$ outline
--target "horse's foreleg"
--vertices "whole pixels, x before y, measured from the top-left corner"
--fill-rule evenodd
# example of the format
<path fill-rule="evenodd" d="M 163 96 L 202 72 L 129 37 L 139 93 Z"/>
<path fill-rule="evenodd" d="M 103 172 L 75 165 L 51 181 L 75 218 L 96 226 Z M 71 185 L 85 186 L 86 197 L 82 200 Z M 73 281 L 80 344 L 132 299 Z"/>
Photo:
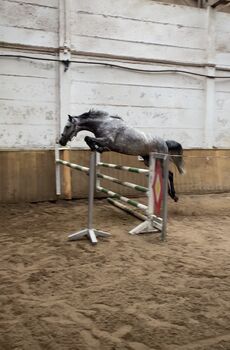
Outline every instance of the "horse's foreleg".
<path fill-rule="evenodd" d="M 174 177 L 172 172 L 170 171 L 169 170 L 168 181 L 169 179 L 168 188 L 168 193 L 171 198 L 176 202 L 177 202 L 179 198 L 177 196 L 175 191 L 174 182 Z"/>
<path fill-rule="evenodd" d="M 95 142 L 92 140 L 94 139 L 88 136 L 87 135 L 84 139 L 88 146 L 90 147 L 91 151 L 95 151 L 97 150 L 96 147 Z"/>
<path fill-rule="evenodd" d="M 108 146 L 108 139 L 106 138 L 95 138 L 87 136 L 84 139 L 85 141 L 92 151 L 96 151 L 101 153 L 105 151 L 109 151 L 110 150 Z"/>

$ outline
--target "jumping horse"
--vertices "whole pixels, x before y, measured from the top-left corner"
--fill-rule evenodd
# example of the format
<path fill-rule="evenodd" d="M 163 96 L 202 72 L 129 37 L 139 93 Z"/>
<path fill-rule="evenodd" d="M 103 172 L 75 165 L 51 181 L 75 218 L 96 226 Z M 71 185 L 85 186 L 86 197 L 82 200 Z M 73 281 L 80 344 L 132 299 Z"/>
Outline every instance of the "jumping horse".
<path fill-rule="evenodd" d="M 181 144 L 172 140 L 165 141 L 161 138 L 146 134 L 127 125 L 122 118 L 116 115 L 111 115 L 103 111 L 89 110 L 90 111 L 77 116 L 68 116 L 68 120 L 61 135 L 59 142 L 60 145 L 65 146 L 73 137 L 77 136 L 78 132 L 85 130 L 92 132 L 95 137 L 85 136 L 85 141 L 92 151 L 96 151 L 101 153 L 105 151 L 112 151 L 129 155 L 137 155 L 142 157 L 146 166 L 149 166 L 149 153 L 154 152 L 170 154 L 170 161 L 174 163 L 180 174 L 184 174 L 183 150 Z M 173 174 L 170 170 L 169 175 L 169 195 L 176 201 L 178 200 L 175 191 L 173 180 Z"/>

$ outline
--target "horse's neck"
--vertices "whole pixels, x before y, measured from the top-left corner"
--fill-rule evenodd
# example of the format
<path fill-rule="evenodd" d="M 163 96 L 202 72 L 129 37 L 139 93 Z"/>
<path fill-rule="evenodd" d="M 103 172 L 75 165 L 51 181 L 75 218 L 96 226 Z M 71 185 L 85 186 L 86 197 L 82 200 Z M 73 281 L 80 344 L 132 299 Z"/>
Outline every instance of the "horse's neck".
<path fill-rule="evenodd" d="M 100 129 L 100 122 L 99 122 L 96 120 L 88 119 L 90 120 L 84 120 L 80 125 L 80 131 L 87 131 L 92 132 L 97 138 L 98 134 L 98 133 Z"/>

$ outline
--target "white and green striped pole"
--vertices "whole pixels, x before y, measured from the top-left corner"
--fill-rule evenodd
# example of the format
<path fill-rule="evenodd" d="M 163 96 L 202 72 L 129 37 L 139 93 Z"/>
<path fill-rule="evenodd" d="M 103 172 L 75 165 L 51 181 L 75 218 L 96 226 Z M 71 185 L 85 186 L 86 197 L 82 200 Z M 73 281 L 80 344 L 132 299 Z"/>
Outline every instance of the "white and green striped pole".
<path fill-rule="evenodd" d="M 103 187 L 99 186 L 97 186 L 97 190 L 104 193 L 108 194 L 110 197 L 118 199 L 135 207 L 143 210 L 147 210 L 148 207 L 147 206 L 136 201 L 128 198 L 124 196 L 120 195 L 119 194 L 109 190 Z"/>
<path fill-rule="evenodd" d="M 122 181 L 114 177 L 109 176 L 104 174 L 98 173 L 96 175 L 98 180 L 99 179 L 104 179 L 126 187 L 128 187 L 145 193 L 148 192 L 148 188 L 128 182 L 124 181 Z M 57 164 L 61 164 L 76 170 L 82 171 L 86 173 L 88 176 L 89 172 L 89 168 L 72 163 L 59 159 L 57 159 L 56 162 Z M 100 184 L 101 183 L 97 182 L 97 186 L 100 186 Z"/>
<path fill-rule="evenodd" d="M 127 206 L 123 203 L 111 198 L 107 198 L 107 201 L 111 204 L 128 213 L 142 221 L 143 221 L 147 220 L 147 216 Z"/>
<path fill-rule="evenodd" d="M 140 186 L 142 185 L 137 185 L 133 183 L 125 181 L 122 181 L 118 179 L 104 174 L 98 173 L 97 172 L 97 177 L 103 179 L 110 181 L 115 183 L 129 188 L 134 189 L 138 191 L 146 193 L 147 191 L 148 193 L 148 188 L 146 187 Z"/>
<path fill-rule="evenodd" d="M 59 164 L 61 164 L 71 168 L 74 169 L 85 172 L 88 174 L 89 174 L 89 168 L 87 167 L 81 166 L 74 163 L 68 162 L 60 159 L 56 159 L 56 163 Z"/>
<path fill-rule="evenodd" d="M 140 168 L 131 167 L 120 165 L 113 164 L 109 163 L 98 162 L 97 166 L 101 166 L 103 167 L 115 169 L 119 170 L 123 170 L 134 173 L 145 174 L 149 174 L 149 170 Z"/>

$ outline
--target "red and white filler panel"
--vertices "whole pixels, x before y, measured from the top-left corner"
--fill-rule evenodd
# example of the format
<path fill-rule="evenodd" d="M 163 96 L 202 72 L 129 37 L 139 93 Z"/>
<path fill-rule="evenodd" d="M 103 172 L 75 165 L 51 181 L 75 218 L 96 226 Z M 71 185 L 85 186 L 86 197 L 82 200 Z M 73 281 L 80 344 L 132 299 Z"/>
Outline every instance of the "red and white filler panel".
<path fill-rule="evenodd" d="M 133 229 L 128 233 L 132 234 L 136 234 L 148 232 L 155 232 L 159 231 L 161 234 L 161 239 L 164 240 L 166 236 L 167 218 L 167 206 L 168 184 L 168 155 L 156 153 L 150 153 L 149 181 L 148 189 L 148 201 L 147 216 L 147 220 L 142 223 Z"/>

